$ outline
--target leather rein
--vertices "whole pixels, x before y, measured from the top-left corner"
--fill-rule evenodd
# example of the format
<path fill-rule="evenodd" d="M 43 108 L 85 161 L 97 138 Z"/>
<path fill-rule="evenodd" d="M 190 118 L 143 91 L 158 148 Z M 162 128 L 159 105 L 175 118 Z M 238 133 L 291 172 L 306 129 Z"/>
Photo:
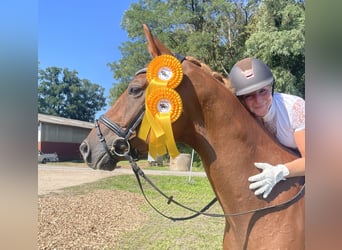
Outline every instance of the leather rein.
<path fill-rule="evenodd" d="M 94 121 L 98 137 L 108 155 L 115 160 L 115 156 L 123 157 L 128 160 L 136 177 L 140 189 L 147 203 L 158 213 L 164 217 L 173 221 L 179 221 L 192 219 L 200 215 L 215 217 L 237 216 L 273 209 L 280 209 L 285 207 L 291 205 L 291 202 L 298 200 L 304 192 L 305 188 L 305 183 L 298 192 L 298 193 L 288 200 L 276 205 L 272 205 L 242 212 L 218 214 L 214 213 L 205 213 L 217 200 L 217 197 L 213 198 L 207 205 L 200 210 L 196 210 L 188 207 L 176 201 L 172 196 L 168 196 L 163 192 L 150 180 L 136 163 L 138 157 L 135 152 L 131 149 L 129 141 L 130 138 L 140 124 L 143 118 L 145 110 L 142 108 L 135 117 L 126 129 L 124 129 L 116 123 L 111 121 L 103 115 Z M 185 217 L 172 217 L 163 213 L 159 210 L 150 202 L 145 193 L 141 183 L 140 176 L 147 182 L 161 195 L 167 199 L 167 204 L 173 203 L 185 209 L 194 213 L 193 215 Z M 100 129 L 99 121 L 103 123 L 107 127 L 118 136 L 112 143 L 110 150 Z M 186 58 L 174 53 L 174 55 L 181 63 Z M 146 68 L 137 71 L 135 75 L 146 73 Z"/>

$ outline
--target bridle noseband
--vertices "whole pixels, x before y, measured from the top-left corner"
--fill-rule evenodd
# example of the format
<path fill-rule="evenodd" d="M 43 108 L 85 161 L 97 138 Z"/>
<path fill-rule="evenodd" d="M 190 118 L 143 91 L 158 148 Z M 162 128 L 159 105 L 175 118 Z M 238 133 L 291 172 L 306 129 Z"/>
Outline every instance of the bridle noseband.
<path fill-rule="evenodd" d="M 112 158 L 116 156 L 123 157 L 130 153 L 131 151 L 129 140 L 131 136 L 135 131 L 141 122 L 144 115 L 144 107 L 138 113 L 126 130 L 121 127 L 115 123 L 111 121 L 102 114 L 98 119 L 95 120 L 95 126 L 97 133 L 97 135 L 105 150 Z M 98 121 L 100 121 L 113 132 L 118 136 L 112 143 L 110 150 L 103 135 L 100 128 Z"/>

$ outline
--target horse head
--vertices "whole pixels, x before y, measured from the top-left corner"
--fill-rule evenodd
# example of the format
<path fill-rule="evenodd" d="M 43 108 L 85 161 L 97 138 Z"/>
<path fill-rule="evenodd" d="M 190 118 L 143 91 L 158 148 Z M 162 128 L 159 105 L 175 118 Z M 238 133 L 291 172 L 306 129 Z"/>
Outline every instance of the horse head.
<path fill-rule="evenodd" d="M 145 96 L 148 83 L 146 76 L 146 69 L 142 69 L 137 71 L 132 81 L 129 83 L 127 88 L 110 109 L 95 122 L 95 126 L 84 141 L 80 144 L 80 151 L 84 160 L 89 167 L 96 169 L 111 170 L 115 169 L 117 163 L 122 160 L 126 160 L 125 155 L 130 154 L 136 159 L 146 158 L 148 150 L 148 143 L 137 136 L 141 123 L 145 108 Z M 190 85 L 181 83 L 177 88 L 177 92 L 179 93 L 182 99 L 186 103 L 178 120 L 172 124 L 173 132 L 176 141 L 182 141 L 191 145 L 193 138 L 195 138 L 187 124 L 196 116 L 200 115 L 200 111 L 198 101 L 194 90 Z M 162 55 L 174 55 L 171 51 L 156 38 L 151 33 L 147 26 L 143 25 L 144 30 L 147 40 L 148 50 L 152 58 Z M 227 84 L 227 80 L 215 72 L 214 76 Z M 187 60 L 191 61 L 201 67 L 200 62 L 190 56 Z M 183 82 L 189 81 L 185 75 Z M 181 61 L 185 58 L 177 57 Z M 202 65 L 205 70 L 207 66 Z"/>
<path fill-rule="evenodd" d="M 146 76 L 146 72 L 137 73 L 133 80 L 130 82 L 128 87 L 111 108 L 95 122 L 95 128 L 92 129 L 86 139 L 80 144 L 80 151 L 84 160 L 88 166 L 95 169 L 112 170 L 116 167 L 117 162 L 125 159 L 124 156 L 127 151 L 136 158 L 144 157 L 147 153 L 147 145 L 143 141 L 136 137 L 136 129 L 132 128 L 134 122 L 139 123 L 140 118 L 144 105 L 144 91 L 147 85 Z"/>

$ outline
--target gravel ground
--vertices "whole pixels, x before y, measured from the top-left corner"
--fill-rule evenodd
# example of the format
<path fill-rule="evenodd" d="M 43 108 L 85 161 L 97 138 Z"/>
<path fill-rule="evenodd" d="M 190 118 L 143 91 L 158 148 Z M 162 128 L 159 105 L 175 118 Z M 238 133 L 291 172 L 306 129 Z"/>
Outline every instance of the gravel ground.
<path fill-rule="evenodd" d="M 82 166 L 77 167 L 52 165 L 45 164 L 38 166 L 38 249 L 116 249 L 116 244 L 123 234 L 127 232 L 136 230 L 143 226 L 147 219 L 143 213 L 137 208 L 146 201 L 141 194 L 135 194 L 123 191 L 103 190 L 96 190 L 86 194 L 72 195 L 68 192 L 64 192 L 61 188 L 92 182 L 110 176 L 122 174 L 134 174 L 130 168 L 119 168 L 111 172 L 107 171 L 95 170 Z M 163 175 L 167 174 L 182 175 L 189 175 L 189 172 L 171 171 L 144 170 L 146 174 L 156 174 Z M 201 176 L 206 175 L 203 173 L 191 173 L 195 176 Z"/>
<path fill-rule="evenodd" d="M 60 188 L 77 185 L 88 182 L 92 182 L 102 178 L 117 174 L 129 173 L 130 169 L 115 172 L 101 171 L 97 171 L 85 168 L 40 166 L 38 170 L 38 249 L 115 249 L 115 244 L 125 232 L 135 230 L 142 226 L 146 218 L 137 208 L 144 202 L 142 195 L 121 191 L 97 190 L 90 193 L 79 195 L 71 195 L 60 190 Z"/>
<path fill-rule="evenodd" d="M 38 206 L 38 249 L 115 249 L 115 245 L 123 233 L 137 229 L 142 226 L 146 218 L 137 208 L 144 201 L 141 196 L 127 192 L 119 191 L 98 190 L 91 193 L 76 196 L 66 195 L 55 195 L 39 198 Z"/>

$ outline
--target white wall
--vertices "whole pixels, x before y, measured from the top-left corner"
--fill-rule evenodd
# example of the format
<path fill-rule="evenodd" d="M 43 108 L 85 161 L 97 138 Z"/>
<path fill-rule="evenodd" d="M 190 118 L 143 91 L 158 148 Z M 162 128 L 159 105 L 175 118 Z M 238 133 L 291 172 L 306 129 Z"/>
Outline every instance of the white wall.
<path fill-rule="evenodd" d="M 42 123 L 40 134 L 38 128 L 38 137 L 40 137 L 41 141 L 60 142 L 79 143 L 83 141 L 89 133 L 90 129 L 76 127 L 70 126 L 59 125 L 46 123 Z"/>

